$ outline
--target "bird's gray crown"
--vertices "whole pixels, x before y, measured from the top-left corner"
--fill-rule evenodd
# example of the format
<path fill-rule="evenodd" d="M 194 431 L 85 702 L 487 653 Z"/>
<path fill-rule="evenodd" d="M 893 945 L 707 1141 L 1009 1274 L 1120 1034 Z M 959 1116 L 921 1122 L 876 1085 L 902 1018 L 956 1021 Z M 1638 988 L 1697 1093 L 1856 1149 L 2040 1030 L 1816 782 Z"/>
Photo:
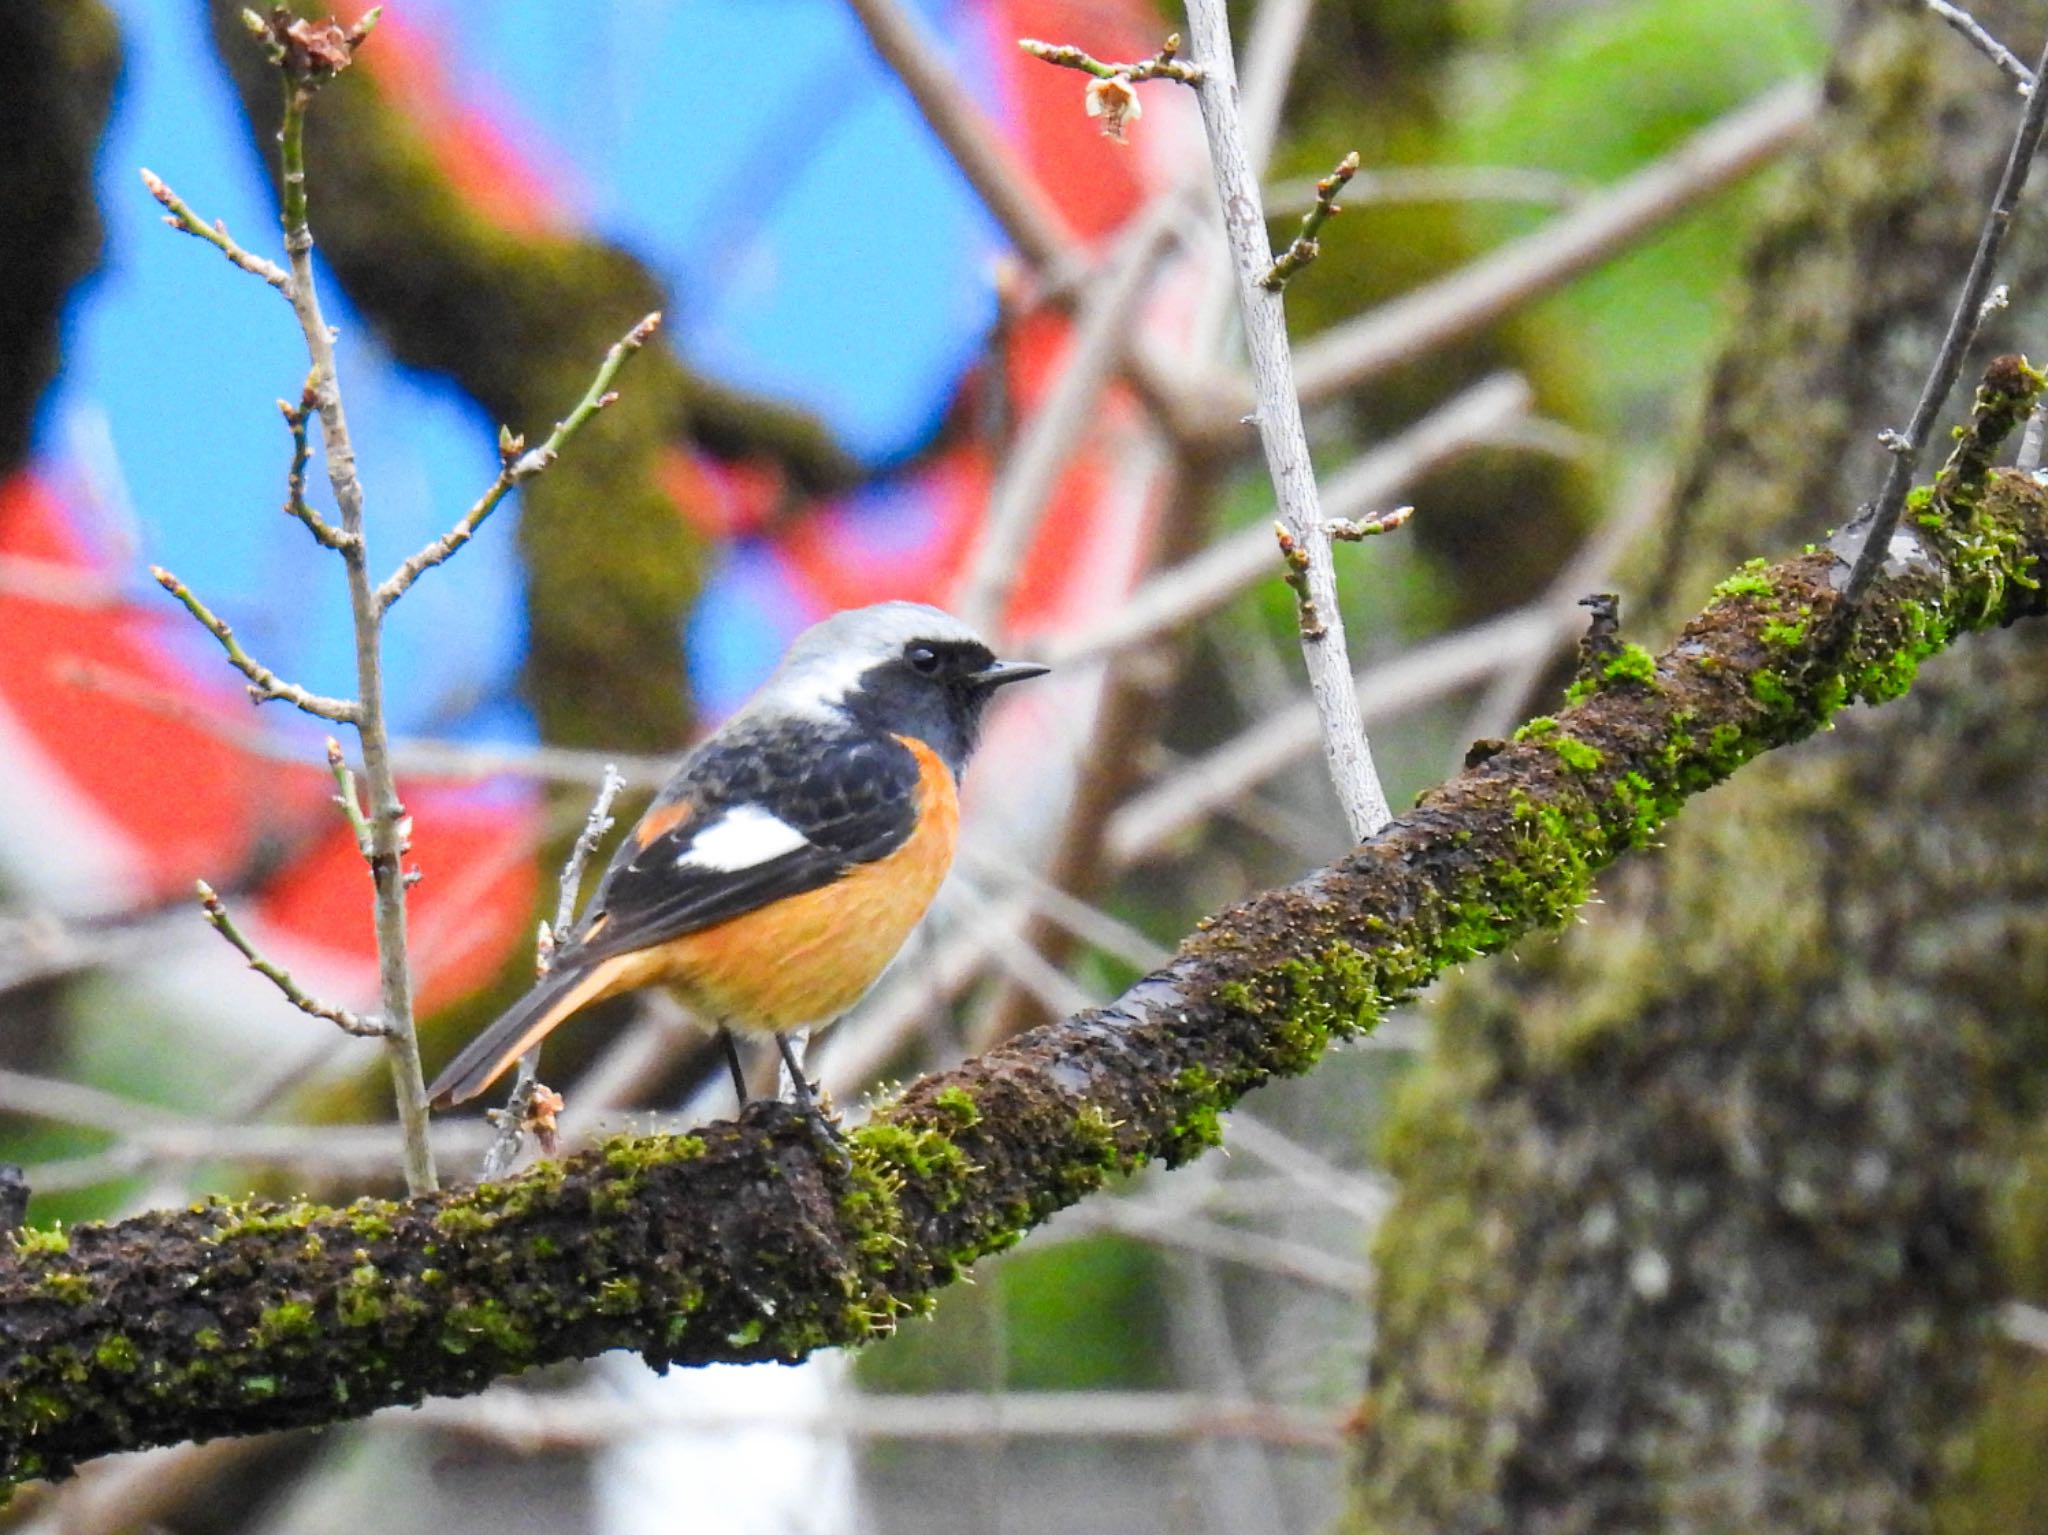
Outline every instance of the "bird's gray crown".
<path fill-rule="evenodd" d="M 837 708 L 871 668 L 898 657 L 914 641 L 985 644 L 977 633 L 956 617 L 933 605 L 904 601 L 892 601 L 836 613 L 805 630 L 791 644 L 779 664 L 748 705 L 746 713 L 762 710 L 817 712 Z"/>

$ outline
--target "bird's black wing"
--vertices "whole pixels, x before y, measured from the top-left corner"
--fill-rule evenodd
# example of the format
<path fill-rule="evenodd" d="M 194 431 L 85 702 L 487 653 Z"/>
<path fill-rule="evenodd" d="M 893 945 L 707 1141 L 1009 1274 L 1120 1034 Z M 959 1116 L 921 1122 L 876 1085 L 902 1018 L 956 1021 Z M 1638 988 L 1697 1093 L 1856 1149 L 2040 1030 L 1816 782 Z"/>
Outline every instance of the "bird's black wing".
<path fill-rule="evenodd" d="M 834 882 L 855 865 L 881 858 L 902 845 L 915 830 L 920 769 L 917 757 L 894 737 L 824 731 L 807 724 L 716 738 L 688 760 L 621 846 L 563 958 L 586 964 L 660 944 Z"/>

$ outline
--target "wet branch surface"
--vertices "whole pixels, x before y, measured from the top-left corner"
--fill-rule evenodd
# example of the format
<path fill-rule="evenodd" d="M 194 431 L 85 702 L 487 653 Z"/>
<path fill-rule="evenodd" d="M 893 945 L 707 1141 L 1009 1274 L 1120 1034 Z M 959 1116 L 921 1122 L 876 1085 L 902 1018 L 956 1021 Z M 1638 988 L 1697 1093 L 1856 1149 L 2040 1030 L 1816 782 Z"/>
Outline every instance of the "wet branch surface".
<path fill-rule="evenodd" d="M 432 1394 L 463 1394 L 531 1366 L 630 1347 L 656 1364 L 784 1359 L 882 1337 L 981 1256 L 1007 1248 L 1052 1213 L 1144 1162 L 1182 1163 L 1220 1140 L 1220 1114 L 1255 1086 L 1309 1070 L 1332 1042 L 1359 1034 L 1445 969 L 1567 919 L 1608 863 L 1651 840 L 1661 820 L 1760 752 L 1809 736 L 1847 701 L 1881 702 L 1906 690 L 1920 661 L 1962 634 L 2048 611 L 2032 572 L 2048 552 L 2048 494 L 2018 474 L 1983 476 L 1981 447 L 2022 416 L 2039 380 L 2006 362 L 1979 399 L 1978 425 L 1935 489 L 1918 493 L 1852 634 L 1834 622 L 1848 565 L 1832 548 L 1737 571 L 1662 657 L 1622 645 L 1581 681 L 1571 707 L 1474 751 L 1476 763 L 1336 864 L 1209 918 L 1169 963 L 1109 1006 L 1045 1026 L 953 1071 L 921 1080 L 849 1136 L 849 1165 L 825 1157 L 793 1110 L 766 1103 L 695 1135 L 620 1139 L 503 1182 L 345 1207 L 202 1204 L 59 1234 L 24 1232 L 0 1265 L 0 1450 L 7 1482 L 63 1472 L 80 1460 L 125 1448 L 351 1419 Z"/>

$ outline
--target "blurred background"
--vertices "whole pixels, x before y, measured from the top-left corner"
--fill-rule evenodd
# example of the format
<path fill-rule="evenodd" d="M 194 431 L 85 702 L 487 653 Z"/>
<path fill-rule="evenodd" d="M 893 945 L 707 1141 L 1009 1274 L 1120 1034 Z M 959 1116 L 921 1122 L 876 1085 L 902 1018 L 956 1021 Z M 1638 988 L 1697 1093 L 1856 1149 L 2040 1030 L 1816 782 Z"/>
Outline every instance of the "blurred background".
<path fill-rule="evenodd" d="M 644 795 L 672 755 L 743 700 L 797 629 L 838 608 L 899 596 L 945 603 L 1058 675 L 1005 701 L 969 782 L 967 842 L 934 916 L 874 995 L 811 1055 L 841 1106 L 1123 988 L 1207 912 L 1337 856 L 1347 840 L 1322 764 L 1247 403 L 1234 310 L 1193 99 L 1160 82 L 1122 144 L 1082 113 L 1082 79 L 1017 52 L 1028 35 L 1135 60 L 1183 20 L 1152 0 L 622 0 L 606 6 L 394 0 L 354 72 L 320 97 L 309 129 L 313 219 L 381 567 L 439 535 L 492 479 L 500 422 L 537 439 L 577 399 L 605 346 L 654 307 L 668 322 L 570 453 L 394 610 L 387 685 L 415 838 L 414 944 L 429 1072 L 531 975 L 534 923 L 606 762 Z M 203 926 L 189 891 L 209 879 L 263 948 L 324 997 L 367 1008 L 376 994 L 367 884 L 307 722 L 247 705 L 213 645 L 147 578 L 168 565 L 278 671 L 322 691 L 351 691 L 349 620 L 338 568 L 280 509 L 289 446 L 273 402 L 296 397 L 305 362 L 289 316 L 264 286 L 162 227 L 139 166 L 258 250 L 274 245 L 273 87 L 228 3 L 58 0 L 0 17 L 0 185 L 9 186 L 0 439 L 0 1158 L 27 1166 L 36 1225 L 215 1193 L 346 1197 L 399 1184 L 378 1051 L 291 1011 Z M 1840 7 L 1815 0 L 1266 0 L 1234 7 L 1241 75 L 1277 249 L 1345 150 L 1364 165 L 1287 307 L 1330 514 L 1419 507 L 1403 533 L 1336 552 L 1367 721 L 1396 806 L 1553 698 L 1589 592 L 1612 584 L 1696 601 L 1653 545 L 1734 317 L 1751 234 L 1785 197 Z M 1075 1209 L 861 1357 L 657 1375 L 621 1356 L 330 1433 L 208 1445 L 106 1462 L 0 1516 L 0 1529 L 435 1532 L 1288 1531 L 1327 1528 L 1345 1508 L 1376 1330 L 1374 1236 L 1397 1193 L 1383 1156 L 1388 1110 L 1433 1026 L 1410 1015 L 1231 1116 L 1227 1152 Z M 672 1005 L 642 998 L 558 1034 L 545 1063 L 569 1142 L 728 1112 L 723 1069 Z M 1997 79 L 1933 22 L 1908 41 L 1990 100 Z M 489 1131 L 460 1115 L 438 1125 L 444 1176 L 471 1176 Z"/>

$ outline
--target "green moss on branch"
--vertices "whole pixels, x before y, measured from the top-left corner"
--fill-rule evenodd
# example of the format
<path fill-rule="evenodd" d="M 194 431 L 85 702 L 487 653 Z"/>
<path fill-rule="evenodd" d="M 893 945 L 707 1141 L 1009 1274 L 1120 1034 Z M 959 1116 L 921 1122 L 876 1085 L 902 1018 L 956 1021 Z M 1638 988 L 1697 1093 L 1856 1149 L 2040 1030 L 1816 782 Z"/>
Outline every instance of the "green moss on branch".
<path fill-rule="evenodd" d="M 1953 524 L 1913 529 L 1845 641 L 1835 591 L 1846 566 L 1827 550 L 1743 572 L 1665 652 L 1449 782 L 1336 865 L 1217 915 L 1114 1005 L 1049 1025 L 911 1089 L 851 1136 L 848 1166 L 825 1159 L 793 1112 L 768 1104 L 692 1136 L 617 1140 L 508 1182 L 345 1208 L 203 1205 L 72 1230 L 68 1243 L 29 1240 L 0 1261 L 0 1467 L 9 1480 L 60 1472 L 86 1457 L 143 1445 L 355 1418 L 388 1404 L 475 1390 L 502 1374 L 624 1346 L 658 1364 L 789 1358 L 881 1337 L 979 1257 L 1008 1247 L 1048 1215 L 1144 1162 L 1180 1163 L 1216 1143 L 1222 1113 L 1257 1085 L 1310 1069 L 1330 1045 L 1371 1029 L 1385 1009 L 1450 967 L 1564 920 L 1589 894 L 1597 874 L 1696 794 L 1759 753 L 1812 734 L 1846 701 L 1893 697 L 1923 658 L 1967 631 L 2042 612 L 2036 567 L 2048 547 L 2048 503 L 2025 477 L 1992 476 Z M 1787 613 L 1805 619 L 1799 639 L 1782 633 Z"/>

